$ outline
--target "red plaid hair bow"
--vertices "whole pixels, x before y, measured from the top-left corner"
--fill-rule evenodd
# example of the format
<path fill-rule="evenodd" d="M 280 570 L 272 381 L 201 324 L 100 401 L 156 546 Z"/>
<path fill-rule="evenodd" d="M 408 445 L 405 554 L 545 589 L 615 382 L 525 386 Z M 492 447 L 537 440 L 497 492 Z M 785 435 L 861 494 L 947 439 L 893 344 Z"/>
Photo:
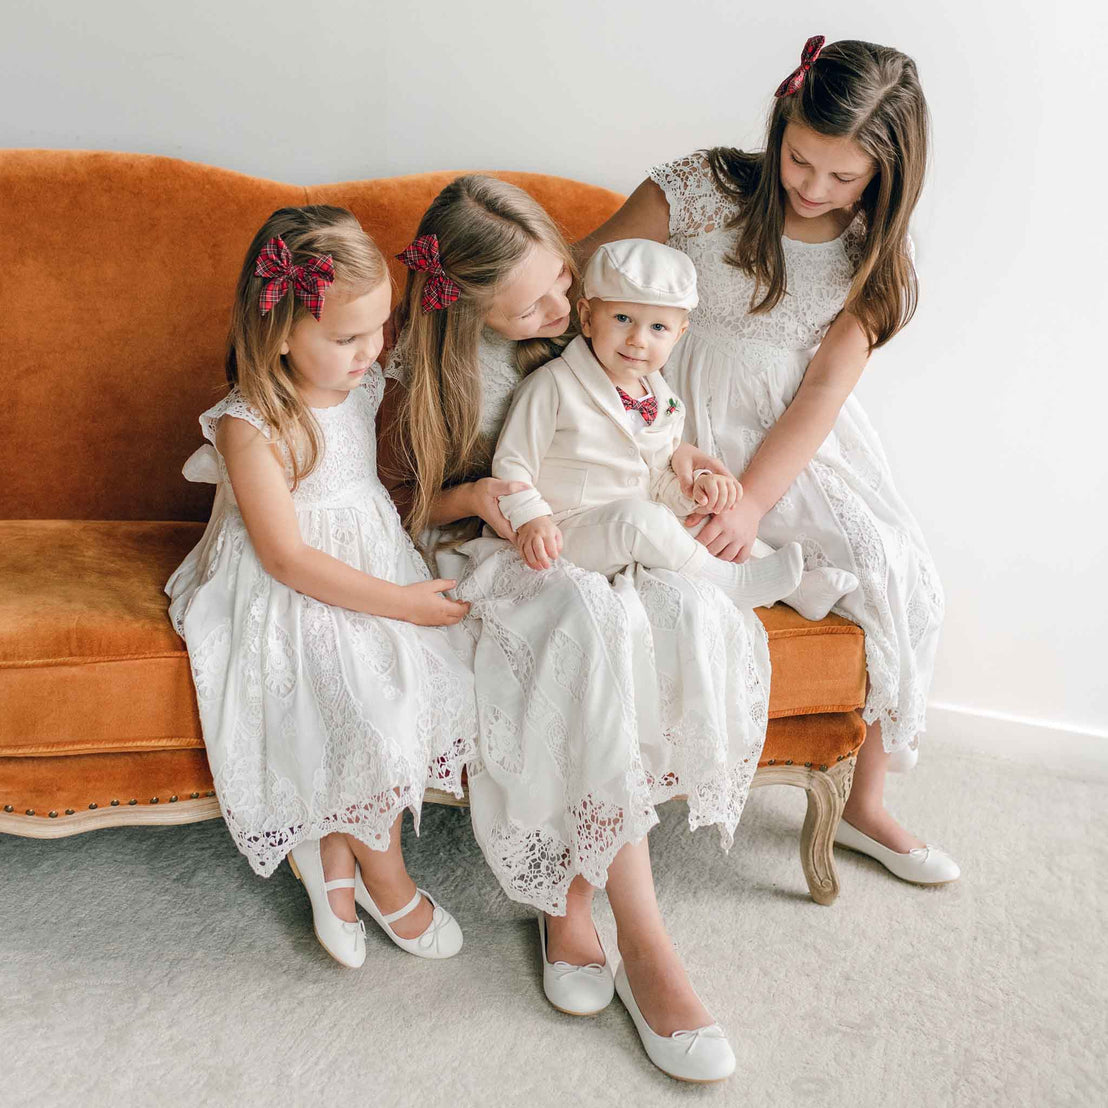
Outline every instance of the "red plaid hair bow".
<path fill-rule="evenodd" d="M 638 400 L 632 398 L 622 389 L 615 386 L 626 411 L 637 411 L 647 425 L 651 425 L 657 417 L 658 409 L 658 403 L 656 397 L 652 395 Z"/>
<path fill-rule="evenodd" d="M 807 72 L 818 57 L 826 40 L 824 35 L 817 35 L 808 39 L 803 49 L 800 66 L 781 83 L 774 94 L 776 98 L 793 94 L 799 90 L 803 83 Z"/>
<path fill-rule="evenodd" d="M 428 273 L 420 302 L 424 312 L 443 309 L 460 297 L 460 288 L 446 273 L 442 266 L 437 235 L 429 234 L 419 237 L 396 256 L 409 269 Z"/>
<path fill-rule="evenodd" d="M 263 316 L 275 307 L 287 293 L 291 284 L 296 296 L 302 301 L 317 321 L 321 319 L 325 291 L 335 280 L 334 262 L 330 255 L 314 257 L 302 265 L 293 264 L 292 253 L 280 236 L 269 240 L 259 253 L 254 271 L 256 276 L 268 279 L 262 290 L 259 305 Z"/>

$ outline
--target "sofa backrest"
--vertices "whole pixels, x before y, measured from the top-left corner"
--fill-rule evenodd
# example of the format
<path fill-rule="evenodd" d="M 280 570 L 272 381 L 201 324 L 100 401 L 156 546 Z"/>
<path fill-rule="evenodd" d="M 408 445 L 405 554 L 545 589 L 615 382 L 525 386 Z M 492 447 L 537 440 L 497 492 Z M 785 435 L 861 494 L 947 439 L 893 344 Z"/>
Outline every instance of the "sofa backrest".
<path fill-rule="evenodd" d="M 0 518 L 200 520 L 209 510 L 212 489 L 185 481 L 180 466 L 201 440 L 196 416 L 225 393 L 224 356 L 232 294 L 245 251 L 258 226 L 279 206 L 323 202 L 350 208 L 389 258 L 398 289 L 403 287 L 404 269 L 393 257 L 410 240 L 425 208 L 456 172 L 444 172 L 308 187 L 288 185 L 171 158 L 104 152 L 0 150 L 0 383 L 4 416 L 0 444 Z M 608 190 L 542 174 L 496 173 L 530 192 L 562 226 L 571 241 L 584 235 L 615 211 L 623 197 Z"/>

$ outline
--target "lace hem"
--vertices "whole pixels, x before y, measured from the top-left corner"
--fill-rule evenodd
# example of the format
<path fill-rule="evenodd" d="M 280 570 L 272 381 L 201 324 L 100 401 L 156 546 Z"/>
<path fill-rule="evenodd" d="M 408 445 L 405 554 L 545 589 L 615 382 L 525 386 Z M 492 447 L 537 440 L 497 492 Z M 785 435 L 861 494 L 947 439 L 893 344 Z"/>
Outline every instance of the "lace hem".
<path fill-rule="evenodd" d="M 234 810 L 224 805 L 219 782 L 216 789 L 225 823 L 236 846 L 246 857 L 253 871 L 262 877 L 269 877 L 293 848 L 337 832 L 349 834 L 372 849 L 382 851 L 389 848 L 391 827 L 399 815 L 406 809 L 412 813 L 415 832 L 419 833 L 424 788 L 431 787 L 449 792 L 460 800 L 464 797 L 462 775 L 465 765 L 476 754 L 472 742 L 457 739 L 452 750 L 439 756 L 428 769 L 426 781 L 422 784 L 407 783 L 378 793 L 368 800 L 354 802 L 326 815 L 312 815 L 294 800 L 295 812 L 286 809 L 284 816 L 273 816 L 262 829 L 252 822 L 240 821 Z M 272 792 L 288 796 L 292 789 L 291 782 L 270 781 Z"/>
<path fill-rule="evenodd" d="M 672 772 L 657 780 L 648 775 L 639 785 L 650 801 L 642 806 L 625 808 L 587 796 L 566 808 L 572 834 L 569 843 L 543 827 L 527 827 L 517 821 L 497 817 L 489 826 L 486 841 L 480 843 L 485 859 L 509 899 L 552 915 L 565 915 L 569 885 L 579 875 L 596 888 L 605 888 L 609 868 L 622 847 L 639 842 L 659 821 L 656 805 L 683 797 L 688 801 L 688 825 L 691 832 L 714 825 L 719 828 L 720 848 L 727 854 L 733 845 L 735 832 L 757 767 L 743 765 L 726 769 L 711 779 L 687 789 Z M 478 772 L 471 766 L 471 789 Z"/>

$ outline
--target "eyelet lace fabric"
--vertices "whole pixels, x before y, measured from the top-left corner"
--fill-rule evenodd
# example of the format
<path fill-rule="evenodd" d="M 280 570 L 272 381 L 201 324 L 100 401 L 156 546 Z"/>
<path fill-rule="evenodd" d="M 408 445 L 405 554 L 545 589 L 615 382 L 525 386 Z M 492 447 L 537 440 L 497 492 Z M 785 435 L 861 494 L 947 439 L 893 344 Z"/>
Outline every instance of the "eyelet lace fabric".
<path fill-rule="evenodd" d="M 509 543 L 486 536 L 461 547 L 468 560 L 455 594 L 473 605 L 465 624 L 474 644 L 474 672 L 479 722 L 479 754 L 468 767 L 471 813 L 475 836 L 508 897 L 552 914 L 564 914 L 568 884 L 579 873 L 595 885 L 605 885 L 608 867 L 622 846 L 640 840 L 657 821 L 656 803 L 687 795 L 689 827 L 717 826 L 722 848 L 730 848 L 765 738 L 770 670 L 766 633 L 754 613 L 738 611 L 715 587 L 663 571 L 633 570 L 608 579 L 560 559 L 550 571 L 530 570 Z M 485 339 L 480 351 L 485 406 L 500 413 L 490 433 L 497 433 L 511 395 L 504 383 L 515 380 L 513 343 Z"/>
<path fill-rule="evenodd" d="M 268 877 L 292 847 L 336 831 L 346 832 L 373 848 L 386 849 L 393 820 L 407 807 L 418 823 L 424 788 L 429 785 L 462 795 L 461 769 L 475 754 L 476 725 L 469 639 L 460 628 L 427 628 L 327 605 L 277 582 L 259 563 L 234 500 L 223 459 L 214 451 L 216 428 L 225 415 L 245 420 L 270 437 L 265 421 L 234 391 L 199 418 L 218 465 L 219 491 L 208 532 L 167 584 L 171 619 L 188 646 L 207 754 L 224 818 L 235 842 L 258 874 Z M 405 532 L 391 499 L 376 477 L 375 415 L 383 392 L 383 380 L 376 366 L 365 383 L 334 408 L 313 410 L 324 436 L 321 464 L 291 493 L 303 541 L 371 575 L 403 584 L 429 579 L 427 568 Z"/>
<path fill-rule="evenodd" d="M 783 238 L 788 292 L 772 311 L 755 315 L 747 310 L 754 288 L 753 279 L 724 261 L 736 233 L 725 226 L 735 212 L 733 201 L 717 189 L 704 156 L 693 155 L 650 169 L 650 176 L 664 191 L 670 210 L 670 244 L 688 254 L 697 268 L 700 305 L 690 314 L 690 328 L 665 371 L 687 406 L 686 434 L 703 448 L 719 456 L 740 475 L 796 393 L 811 358 L 846 299 L 865 236 L 860 217 L 835 240 L 814 245 Z M 812 460 L 762 522 L 758 535 L 773 546 L 801 540 L 807 569 L 830 564 L 856 573 L 861 585 L 833 609 L 864 628 L 870 687 L 862 717 L 869 723 L 880 722 L 884 747 L 890 751 L 909 745 L 922 732 L 944 604 L 938 576 L 918 524 L 896 490 L 880 440 L 856 398 L 849 397 L 833 429 Z"/>

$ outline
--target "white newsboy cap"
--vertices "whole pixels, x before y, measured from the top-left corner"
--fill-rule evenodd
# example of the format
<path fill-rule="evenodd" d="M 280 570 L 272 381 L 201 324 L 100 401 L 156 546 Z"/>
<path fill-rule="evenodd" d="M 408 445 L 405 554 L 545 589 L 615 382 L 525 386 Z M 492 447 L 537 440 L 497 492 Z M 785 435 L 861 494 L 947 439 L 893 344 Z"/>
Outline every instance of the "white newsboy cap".
<path fill-rule="evenodd" d="M 599 247 L 589 260 L 583 275 L 583 294 L 585 298 L 673 307 L 691 310 L 698 304 L 696 270 L 690 258 L 682 252 L 652 240 L 640 239 L 625 239 L 607 243 Z"/>

